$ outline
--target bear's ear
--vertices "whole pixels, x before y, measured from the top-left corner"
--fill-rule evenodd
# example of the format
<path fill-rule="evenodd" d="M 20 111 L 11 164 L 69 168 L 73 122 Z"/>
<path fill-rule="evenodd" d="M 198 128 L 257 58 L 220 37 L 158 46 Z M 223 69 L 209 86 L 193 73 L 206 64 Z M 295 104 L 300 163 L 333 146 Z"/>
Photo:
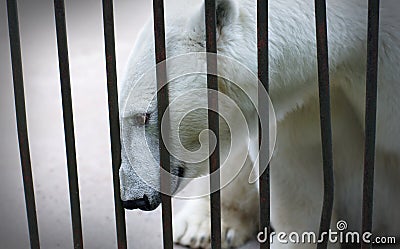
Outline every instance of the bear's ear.
<path fill-rule="evenodd" d="M 239 9 L 238 5 L 237 0 L 216 0 L 216 7 L 217 29 L 217 39 L 221 34 L 224 27 L 229 25 L 236 21 L 239 15 Z M 205 3 L 203 3 L 200 9 L 197 9 L 195 13 L 189 21 L 188 23 L 189 29 L 197 33 L 204 33 L 205 23 Z"/>
<path fill-rule="evenodd" d="M 216 6 L 217 26 L 219 32 L 222 28 L 232 23 L 238 18 L 239 12 L 238 5 L 236 1 L 234 0 L 217 0 L 216 2 Z"/>

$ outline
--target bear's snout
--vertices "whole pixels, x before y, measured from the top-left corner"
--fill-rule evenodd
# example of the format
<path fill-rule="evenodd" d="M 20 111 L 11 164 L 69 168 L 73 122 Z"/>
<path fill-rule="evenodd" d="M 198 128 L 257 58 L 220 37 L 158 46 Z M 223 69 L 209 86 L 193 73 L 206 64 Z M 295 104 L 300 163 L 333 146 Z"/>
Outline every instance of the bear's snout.
<path fill-rule="evenodd" d="M 122 163 L 120 169 L 119 175 L 120 179 L 120 187 L 122 204 L 125 209 L 139 209 L 145 211 L 151 211 L 155 209 L 159 206 L 161 202 L 161 198 L 160 194 L 156 188 L 160 185 L 157 180 L 158 176 L 157 175 L 152 179 L 141 179 L 147 175 L 139 176 L 134 169 L 129 163 Z"/>

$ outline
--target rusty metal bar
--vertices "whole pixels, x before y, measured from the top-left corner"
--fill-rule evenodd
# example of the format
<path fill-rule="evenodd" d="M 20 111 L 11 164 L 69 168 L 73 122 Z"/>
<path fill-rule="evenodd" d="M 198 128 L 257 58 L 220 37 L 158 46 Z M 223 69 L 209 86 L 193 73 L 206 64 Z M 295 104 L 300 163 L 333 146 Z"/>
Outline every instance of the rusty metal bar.
<path fill-rule="evenodd" d="M 376 130 L 377 95 L 378 65 L 378 53 L 379 31 L 379 10 L 380 0 L 369 0 L 368 5 L 368 17 L 367 52 L 367 65 L 366 88 L 365 139 L 364 170 L 363 195 L 362 222 L 362 231 L 363 233 L 372 231 L 373 199 L 374 185 L 375 146 Z M 373 244 L 366 244 L 363 240 L 360 247 L 363 249 L 371 249 Z"/>
<path fill-rule="evenodd" d="M 316 35 L 317 43 L 318 76 L 319 84 L 320 121 L 322 145 L 323 166 L 324 184 L 324 195 L 322 211 L 320 224 L 319 237 L 324 232 L 329 232 L 332 214 L 334 197 L 334 181 L 333 168 L 332 145 L 331 117 L 330 102 L 329 66 L 328 53 L 327 27 L 326 6 L 326 0 L 315 0 Z M 328 239 L 324 239 L 324 241 L 318 244 L 317 248 L 320 249 L 327 248 Z"/>
<path fill-rule="evenodd" d="M 167 74 L 166 73 L 166 63 L 160 63 L 165 61 L 166 57 L 165 38 L 164 8 L 164 4 L 163 0 L 153 0 L 154 28 L 156 63 L 159 64 L 156 74 L 157 76 L 157 97 L 158 109 L 159 141 L 160 163 L 161 168 L 170 173 L 170 155 L 165 145 L 166 144 L 162 135 L 162 130 L 165 132 L 169 132 L 170 127 L 165 127 L 162 129 L 161 124 L 162 119 L 166 117 L 167 121 L 163 124 L 170 126 L 169 119 L 169 114 L 167 108 L 169 104 L 169 96 L 168 85 L 166 85 Z M 164 249 L 173 249 L 172 222 L 171 193 L 171 177 L 164 177 L 164 174 L 161 174 L 161 186 L 162 214 L 163 236 L 163 243 Z M 169 134 L 164 134 L 164 137 L 168 138 Z"/>
<path fill-rule="evenodd" d="M 81 222 L 80 201 L 79 194 L 78 177 L 76 156 L 75 141 L 73 118 L 73 113 L 71 93 L 70 78 L 69 65 L 67 36 L 65 16 L 65 8 L 63 0 L 54 0 L 57 41 L 60 76 L 62 98 L 62 102 L 66 151 L 68 171 L 68 175 L 70 198 L 71 212 L 74 248 L 79 249 L 83 249 L 82 227 Z"/>
<path fill-rule="evenodd" d="M 118 249 L 127 249 L 126 227 L 125 212 L 123 207 L 120 193 L 119 170 L 121 162 L 121 152 L 120 129 L 119 117 L 118 96 L 116 63 L 115 42 L 113 7 L 113 0 L 102 0 L 103 12 L 103 18 L 106 62 L 107 82 L 108 103 L 111 147 L 113 179 L 114 203 L 116 223 L 117 241 Z"/>
<path fill-rule="evenodd" d="M 268 42 L 268 0 L 257 0 L 257 28 L 258 62 L 258 77 L 264 87 L 268 92 L 269 88 L 269 73 Z M 259 181 L 259 193 L 260 197 L 259 202 L 259 230 L 263 232 L 266 227 L 269 234 L 265 234 L 266 241 L 263 243 L 260 242 L 260 249 L 270 249 L 270 234 L 271 230 L 270 221 L 270 171 L 269 164 L 264 170 L 264 165 L 268 164 L 268 156 L 269 152 L 266 153 L 259 151 L 259 168 L 261 173 Z M 267 127 L 264 127 L 266 133 L 262 135 L 261 123 L 259 126 L 259 146 L 262 142 L 266 143 L 265 148 L 269 149 L 269 125 L 267 122 Z M 261 90 L 259 89 L 258 93 L 259 105 L 259 110 L 265 109 L 260 106 L 261 98 L 260 94 Z M 265 113 L 261 114 L 269 116 L 269 113 Z M 261 140 L 264 136 L 264 141 Z"/>
<path fill-rule="evenodd" d="M 19 26 L 17 2 L 16 0 L 7 0 L 7 8 L 9 32 L 12 66 L 14 89 L 14 93 L 16 113 L 18 137 L 20 156 L 21 166 L 23 178 L 24 191 L 28 224 L 31 249 L 39 249 L 40 247 L 36 209 L 33 182 L 28 135 L 27 127 L 26 114 L 24 91 L 23 70 L 21 55 L 20 35 Z"/>
<path fill-rule="evenodd" d="M 219 135 L 219 121 L 218 106 L 218 91 L 217 62 L 216 22 L 217 24 L 216 13 L 216 0 L 205 0 L 205 14 L 206 36 L 207 68 L 208 107 L 208 124 L 209 128 L 215 136 L 216 140 L 216 145 L 214 151 L 212 151 L 210 146 L 209 168 L 210 174 L 210 190 L 217 190 L 211 193 L 210 201 L 211 200 L 210 206 L 211 210 L 211 247 L 214 249 L 221 249 L 221 208 L 220 185 L 220 170 L 219 172 L 220 162 Z M 211 132 L 209 141 L 212 141 L 212 136 Z"/>

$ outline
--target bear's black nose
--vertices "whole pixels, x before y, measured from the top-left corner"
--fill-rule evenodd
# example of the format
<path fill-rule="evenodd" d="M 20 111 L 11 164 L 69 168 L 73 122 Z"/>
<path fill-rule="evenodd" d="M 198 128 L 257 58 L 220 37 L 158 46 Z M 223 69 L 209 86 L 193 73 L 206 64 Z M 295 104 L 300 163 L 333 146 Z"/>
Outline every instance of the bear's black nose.
<path fill-rule="evenodd" d="M 131 209 L 129 210 L 135 209 L 139 209 L 144 211 L 148 211 L 152 210 L 150 203 L 147 196 L 145 195 L 141 198 L 134 200 L 122 201 L 122 204 L 125 209 Z"/>

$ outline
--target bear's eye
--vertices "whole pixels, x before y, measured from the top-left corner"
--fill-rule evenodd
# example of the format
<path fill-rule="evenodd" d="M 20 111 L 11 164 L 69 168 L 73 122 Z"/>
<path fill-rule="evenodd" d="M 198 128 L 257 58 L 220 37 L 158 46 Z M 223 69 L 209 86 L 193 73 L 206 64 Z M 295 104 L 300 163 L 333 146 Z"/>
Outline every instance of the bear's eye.
<path fill-rule="evenodd" d="M 137 124 L 142 125 L 147 125 L 149 122 L 150 117 L 150 113 L 145 113 L 141 114 L 135 115 L 135 119 Z"/>

